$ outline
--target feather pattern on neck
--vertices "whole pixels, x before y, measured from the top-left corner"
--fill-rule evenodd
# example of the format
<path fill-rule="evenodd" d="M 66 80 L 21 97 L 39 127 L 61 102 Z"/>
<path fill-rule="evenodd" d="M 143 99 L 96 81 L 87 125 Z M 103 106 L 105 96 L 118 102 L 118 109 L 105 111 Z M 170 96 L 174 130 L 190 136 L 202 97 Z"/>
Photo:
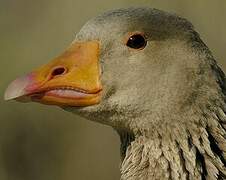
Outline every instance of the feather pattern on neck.
<path fill-rule="evenodd" d="M 140 179 L 149 180 L 161 179 L 172 180 L 176 179 L 181 180 L 203 180 L 208 179 L 212 180 L 217 179 L 226 179 L 226 144 L 225 140 L 226 134 L 225 127 L 226 129 L 226 115 L 222 108 L 216 108 L 216 112 L 214 113 L 203 115 L 203 119 L 199 119 L 198 122 L 190 126 L 180 125 L 170 131 L 174 133 L 169 133 L 167 130 L 154 133 L 151 137 L 147 135 L 142 135 L 138 137 L 128 145 L 125 157 L 122 163 L 121 168 L 121 180 L 131 180 Z"/>

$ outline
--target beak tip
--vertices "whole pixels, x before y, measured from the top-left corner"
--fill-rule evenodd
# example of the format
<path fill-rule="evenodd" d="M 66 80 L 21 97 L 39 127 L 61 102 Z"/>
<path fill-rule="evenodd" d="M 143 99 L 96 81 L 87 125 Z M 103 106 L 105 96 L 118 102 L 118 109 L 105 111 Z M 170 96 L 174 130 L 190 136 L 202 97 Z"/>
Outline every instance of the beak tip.
<path fill-rule="evenodd" d="M 6 101 L 14 99 L 21 96 L 25 94 L 24 90 L 22 88 L 21 90 L 17 89 L 13 89 L 11 85 L 6 89 L 6 90 L 4 94 L 4 100 L 6 100 Z"/>
<path fill-rule="evenodd" d="M 6 92 L 4 94 L 4 100 L 7 101 L 11 99 L 11 96 L 7 93 L 7 89 Z"/>
<path fill-rule="evenodd" d="M 5 101 L 13 99 L 15 96 L 16 98 L 15 91 L 13 93 L 11 86 L 11 84 L 10 84 L 5 91 L 4 96 L 4 100 L 7 100 Z"/>
<path fill-rule="evenodd" d="M 27 76 L 22 76 L 24 77 L 21 77 L 17 79 L 10 83 L 6 90 L 4 94 L 4 100 L 11 100 L 27 94 L 27 93 L 25 89 L 27 86 L 29 82 Z"/>

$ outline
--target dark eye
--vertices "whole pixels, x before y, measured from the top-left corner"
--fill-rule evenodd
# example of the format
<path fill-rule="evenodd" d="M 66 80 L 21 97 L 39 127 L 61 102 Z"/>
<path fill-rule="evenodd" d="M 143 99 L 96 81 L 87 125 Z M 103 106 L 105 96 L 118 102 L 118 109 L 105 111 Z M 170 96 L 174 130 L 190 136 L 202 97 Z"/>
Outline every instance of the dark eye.
<path fill-rule="evenodd" d="M 140 34 L 135 34 L 131 36 L 130 36 L 126 44 L 128 47 L 135 49 L 143 49 L 146 45 L 147 44 L 146 40 L 144 36 Z"/>

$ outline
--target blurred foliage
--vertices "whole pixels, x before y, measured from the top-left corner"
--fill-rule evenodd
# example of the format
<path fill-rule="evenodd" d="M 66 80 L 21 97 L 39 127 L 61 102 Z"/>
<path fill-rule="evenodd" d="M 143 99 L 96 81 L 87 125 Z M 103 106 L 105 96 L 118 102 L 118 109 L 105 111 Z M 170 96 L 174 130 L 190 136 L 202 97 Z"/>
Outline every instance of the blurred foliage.
<path fill-rule="evenodd" d="M 15 102 L 4 102 L 1 97 L 0 104 L 0 180 L 70 180 L 79 179 L 86 180 L 90 179 L 95 180 L 112 180 L 119 179 L 119 140 L 116 133 L 111 128 L 99 124 L 87 121 L 69 113 L 65 112 L 59 108 L 45 106 L 33 103 L 27 104 L 22 104 Z M 1 81 L 0 86 L 0 92 L 2 98 L 5 89 L 10 81 L 19 75 L 29 71 L 53 58 L 61 52 L 73 39 L 75 34 L 88 19 L 102 12 L 113 8 L 133 6 L 137 5 L 144 6 L 149 6 L 177 13 L 189 19 L 194 25 L 214 54 L 219 63 L 226 69 L 226 63 L 224 59 L 226 43 L 226 25 L 225 21 L 226 15 L 226 0 L 220 0 L 216 1 L 210 0 L 173 0 L 169 1 L 161 0 L 123 0 L 106 1 L 96 0 L 91 1 L 85 0 L 81 1 L 69 0 L 41 0 L 37 1 L 23 0 L 0 0 L 0 65 L 1 69 L 0 74 Z"/>

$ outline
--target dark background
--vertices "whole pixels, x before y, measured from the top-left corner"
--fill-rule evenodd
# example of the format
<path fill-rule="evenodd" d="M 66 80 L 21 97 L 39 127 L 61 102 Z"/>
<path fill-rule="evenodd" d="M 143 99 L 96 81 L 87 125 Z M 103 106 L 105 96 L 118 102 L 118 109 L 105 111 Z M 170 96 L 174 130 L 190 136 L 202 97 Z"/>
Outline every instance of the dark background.
<path fill-rule="evenodd" d="M 226 70 L 225 54 L 226 56 L 226 0 L 214 0 L 151 0 L 147 1 L 137 0 L 114 0 L 109 1 L 99 0 L 36 0 L 0 0 L 0 91 L 1 95 L 0 102 L 0 180 L 111 180 L 115 180 L 120 178 L 119 167 L 120 158 L 119 155 L 119 138 L 112 128 L 108 127 L 82 119 L 59 108 L 55 107 L 45 106 L 33 103 L 23 104 L 12 101 L 8 102 L 3 101 L 3 97 L 4 91 L 10 81 L 16 77 L 35 68 L 47 62 L 54 57 L 62 52 L 74 38 L 75 34 L 88 19 L 104 11 L 114 8 L 133 6 L 137 5 L 154 7 L 176 13 L 190 20 L 194 25 L 204 41 L 210 48 L 221 66 Z"/>

